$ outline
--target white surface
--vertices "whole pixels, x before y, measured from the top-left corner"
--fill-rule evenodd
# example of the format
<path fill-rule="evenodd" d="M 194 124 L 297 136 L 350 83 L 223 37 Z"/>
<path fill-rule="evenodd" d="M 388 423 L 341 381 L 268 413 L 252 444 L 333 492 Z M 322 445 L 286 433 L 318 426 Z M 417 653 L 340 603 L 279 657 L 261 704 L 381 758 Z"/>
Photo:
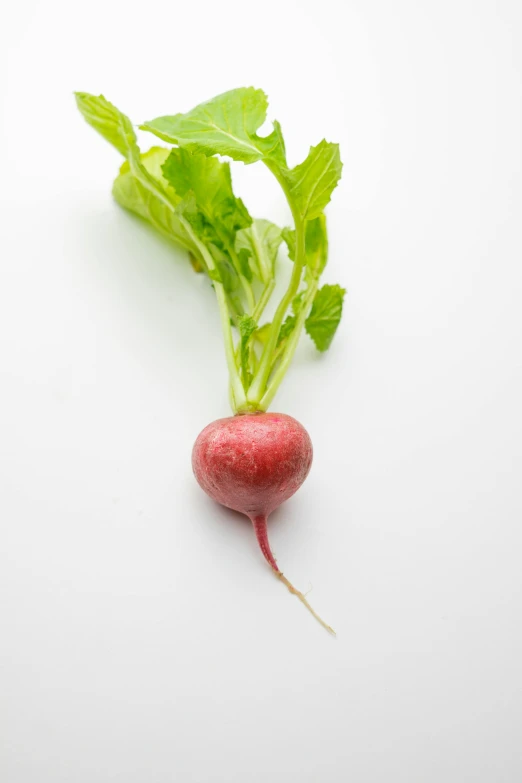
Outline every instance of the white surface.
<path fill-rule="evenodd" d="M 519 2 L 439 2 L 166 3 L 51 2 L 11 4 L 1 31 L 2 169 L 0 323 L 1 707 L 0 777 L 3 783 L 288 783 L 518 783 L 522 778 L 522 568 L 522 349 L 521 116 L 522 94 L 522 20 Z M 349 288 L 344 320 L 329 355 L 317 357 L 306 342 L 274 406 L 302 420 L 315 442 L 315 463 L 307 484 L 274 518 L 270 538 L 285 572 L 303 589 L 313 583 L 311 601 L 339 633 L 331 639 L 265 568 L 248 525 L 209 502 L 192 479 L 189 458 L 193 439 L 207 422 L 227 413 L 225 366 L 212 293 L 181 256 L 111 203 L 110 188 L 119 156 L 82 121 L 72 101 L 73 89 L 104 93 L 136 121 L 185 109 L 225 89 L 248 84 L 264 87 L 271 99 L 270 115 L 283 123 L 291 162 L 297 163 L 323 135 L 341 143 L 345 175 L 329 211 L 332 256 L 325 278 Z M 281 196 L 265 171 L 235 165 L 235 185 L 256 214 L 288 220 Z"/>

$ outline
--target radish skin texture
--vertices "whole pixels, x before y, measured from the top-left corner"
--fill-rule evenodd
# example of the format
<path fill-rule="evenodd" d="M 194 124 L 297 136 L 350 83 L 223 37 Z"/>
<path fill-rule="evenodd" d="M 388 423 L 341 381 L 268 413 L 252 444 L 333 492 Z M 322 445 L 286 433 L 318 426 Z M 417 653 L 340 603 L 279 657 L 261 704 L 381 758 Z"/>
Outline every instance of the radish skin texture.
<path fill-rule="evenodd" d="M 276 575 L 307 607 L 318 620 L 330 633 L 335 632 L 315 613 L 302 593 L 294 588 L 279 568 L 269 545 L 267 530 L 267 518 L 278 506 L 293 495 L 303 483 L 311 468 L 313 453 L 311 440 L 305 428 L 294 418 L 285 414 L 271 413 L 242 414 L 216 420 L 207 426 L 196 439 L 192 454 L 192 464 L 195 477 L 202 488 L 213 500 L 250 518 L 262 553 Z"/>
<path fill-rule="evenodd" d="M 245 414 L 219 419 L 211 423 L 200 433 L 193 448 L 192 463 L 195 476 L 200 485 L 209 496 L 222 505 L 245 514 L 253 521 L 258 517 L 266 517 L 299 489 L 310 471 L 313 453 L 311 440 L 306 430 L 297 420 L 287 414 L 271 413 Z"/>

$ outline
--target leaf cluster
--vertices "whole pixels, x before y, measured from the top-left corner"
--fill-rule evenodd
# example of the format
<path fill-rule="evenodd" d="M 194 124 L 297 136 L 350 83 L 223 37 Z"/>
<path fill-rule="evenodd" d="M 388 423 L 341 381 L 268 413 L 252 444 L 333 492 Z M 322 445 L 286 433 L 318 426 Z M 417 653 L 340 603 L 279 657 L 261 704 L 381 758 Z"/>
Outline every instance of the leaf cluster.
<path fill-rule="evenodd" d="M 112 188 L 116 201 L 188 251 L 189 260 L 196 272 L 206 274 L 217 293 L 231 383 L 232 406 L 236 410 L 266 409 L 290 363 L 301 331 L 305 329 L 320 352 L 329 348 L 342 315 L 344 289 L 337 285 L 318 285 L 329 255 L 324 211 L 341 176 L 342 167 L 338 145 L 323 140 L 311 148 L 304 162 L 289 168 L 281 126 L 276 121 L 266 137 L 258 133 L 266 118 L 268 103 L 263 91 L 249 87 L 229 91 L 195 107 L 187 113 L 159 117 L 140 126 L 171 146 L 155 146 L 141 153 L 132 121 L 102 96 L 76 92 L 77 105 L 86 120 L 125 158 Z M 253 218 L 233 190 L 230 163 L 222 157 L 249 164 L 262 161 L 273 173 L 286 195 L 294 220 L 294 228 L 280 228 L 268 220 Z M 278 269 L 278 252 L 283 241 L 287 245 L 288 257 L 293 265 L 290 283 L 270 322 L 261 324 L 262 315 L 274 292 Z"/>

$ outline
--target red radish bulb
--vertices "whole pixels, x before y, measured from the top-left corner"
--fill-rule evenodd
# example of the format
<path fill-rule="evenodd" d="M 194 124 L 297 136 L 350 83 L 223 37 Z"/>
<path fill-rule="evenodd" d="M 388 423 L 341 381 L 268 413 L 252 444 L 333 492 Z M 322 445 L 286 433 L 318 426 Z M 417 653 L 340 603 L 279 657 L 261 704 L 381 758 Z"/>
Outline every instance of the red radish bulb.
<path fill-rule="evenodd" d="M 297 491 L 308 475 L 311 466 L 313 453 L 311 440 L 306 430 L 297 420 L 285 414 L 275 413 L 254 413 L 237 415 L 216 420 L 207 426 L 196 439 L 192 455 L 192 464 L 195 476 L 202 489 L 214 500 L 227 507 L 244 514 L 250 518 L 262 553 L 276 575 L 307 607 L 318 620 L 329 632 L 334 633 L 333 629 L 317 615 L 301 592 L 295 589 L 280 570 L 270 548 L 267 532 L 267 519 L 270 513 Z"/>

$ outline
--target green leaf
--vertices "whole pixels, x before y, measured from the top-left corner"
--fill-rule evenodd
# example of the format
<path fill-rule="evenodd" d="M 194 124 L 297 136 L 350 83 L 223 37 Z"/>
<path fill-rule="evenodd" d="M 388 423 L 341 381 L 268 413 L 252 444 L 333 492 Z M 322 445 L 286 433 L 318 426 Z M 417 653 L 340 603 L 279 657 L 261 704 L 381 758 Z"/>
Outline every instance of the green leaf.
<path fill-rule="evenodd" d="M 285 320 L 281 326 L 278 337 L 277 342 L 278 347 L 291 333 L 294 329 L 296 324 L 296 315 L 288 315 Z"/>
<path fill-rule="evenodd" d="M 305 226 L 306 278 L 308 283 L 312 279 L 318 279 L 322 273 L 326 264 L 328 252 L 328 245 L 326 225 L 326 220 L 324 214 L 318 215 L 318 217 L 306 222 Z M 295 231 L 285 227 L 282 232 L 282 236 L 287 245 L 289 258 L 293 261 L 295 260 L 295 251 L 296 235 Z"/>
<path fill-rule="evenodd" d="M 292 304 L 292 310 L 294 315 L 298 315 L 303 305 L 305 296 L 306 294 L 306 290 L 303 290 L 293 299 Z"/>
<path fill-rule="evenodd" d="M 242 273 L 251 280 L 251 271 L 244 256 L 240 259 L 235 256 L 234 247 L 237 231 L 250 225 L 252 220 L 242 201 L 234 196 L 229 165 L 216 158 L 210 158 L 201 153 L 192 153 L 184 148 L 173 149 L 161 168 L 163 175 L 181 199 L 176 210 L 190 225 L 195 234 L 210 250 L 216 262 L 218 278 L 228 293 L 236 291 L 239 281 L 238 274 Z"/>
<path fill-rule="evenodd" d="M 239 283 L 237 273 L 232 265 L 227 260 L 217 261 L 217 267 L 219 271 L 224 288 L 227 292 L 231 293 L 237 290 Z"/>
<path fill-rule="evenodd" d="M 240 271 L 243 276 L 251 283 L 253 277 L 252 270 L 250 266 L 250 259 L 252 255 L 250 251 L 244 247 L 239 250 L 237 254 Z"/>
<path fill-rule="evenodd" d="M 342 314 L 343 299 L 346 291 L 338 285 L 327 285 L 323 286 L 316 294 L 310 314 L 305 322 L 305 327 L 307 332 L 314 342 L 319 351 L 326 351 L 329 347 L 332 341 L 341 318 Z"/>
<path fill-rule="evenodd" d="M 330 200 L 332 194 L 341 176 L 342 166 L 338 144 L 329 143 L 323 140 L 316 147 L 312 147 L 305 161 L 294 168 L 283 172 L 283 177 L 289 189 L 289 195 L 299 214 L 301 220 L 309 220 L 318 217 Z"/>
<path fill-rule="evenodd" d="M 267 322 L 257 329 L 254 335 L 255 339 L 259 341 L 261 345 L 265 345 L 270 331 L 271 323 Z"/>
<path fill-rule="evenodd" d="M 227 293 L 232 293 L 237 290 L 239 283 L 238 274 L 230 262 L 227 255 L 222 252 L 216 245 L 209 243 L 208 247 L 215 261 L 215 268 L 208 271 L 209 277 L 214 280 L 221 283 Z"/>
<path fill-rule="evenodd" d="M 87 122 L 118 150 L 126 158 L 134 154 L 139 155 L 136 136 L 130 119 L 120 111 L 102 95 L 96 96 L 83 92 L 75 92 L 77 106 Z"/>
<path fill-rule="evenodd" d="M 268 137 L 259 137 L 256 132 L 265 122 L 268 103 L 264 91 L 250 87 L 235 89 L 217 96 L 186 113 L 160 117 L 144 124 L 142 128 L 169 142 L 192 151 L 201 151 L 208 155 L 220 154 L 245 163 L 251 163 L 265 158 L 270 159 L 282 166 L 286 165 L 284 143 L 279 123 L 274 122 L 274 129 Z"/>
<path fill-rule="evenodd" d="M 305 243 L 306 251 L 306 274 L 308 281 L 311 279 L 318 279 L 324 270 L 327 261 L 328 253 L 328 244 L 326 222 L 326 217 L 322 214 L 306 223 Z"/>
<path fill-rule="evenodd" d="M 193 233 L 207 247 L 215 261 L 230 264 L 230 259 L 225 246 L 218 232 L 215 224 L 199 209 L 193 192 L 189 191 L 187 195 L 177 204 L 176 211 L 176 215 L 189 225 Z M 232 286 L 227 286 L 227 281 L 230 276 L 226 274 L 224 279 L 216 278 L 232 291 Z"/>
<path fill-rule="evenodd" d="M 296 237 L 296 233 L 295 229 L 291 229 L 285 226 L 282 231 L 282 237 L 287 245 L 288 255 L 291 261 L 295 261 Z"/>
<path fill-rule="evenodd" d="M 213 245 L 217 247 L 221 245 L 220 239 L 216 232 L 215 227 L 198 208 L 194 194 L 190 191 L 186 197 L 179 202 L 176 207 L 176 215 L 184 221 L 189 224 L 193 232 L 201 242 L 208 246 Z"/>
<path fill-rule="evenodd" d="M 147 221 L 155 228 L 168 237 L 191 251 L 193 255 L 199 258 L 199 253 L 192 243 L 175 210 L 175 205 L 179 200 L 172 188 L 167 202 L 163 199 L 158 197 L 156 190 L 151 190 L 148 181 L 144 181 L 133 174 L 127 161 L 120 167 L 120 172 L 113 184 L 113 195 L 118 204 L 140 216 Z M 168 150 L 159 147 L 155 147 L 143 154 L 138 159 L 144 170 L 151 176 L 159 171 L 161 176 L 161 165 L 168 155 Z M 158 180 L 158 187 L 168 189 L 168 183 Z"/>
<path fill-rule="evenodd" d="M 241 339 L 247 342 L 252 334 L 257 328 L 257 323 L 252 317 L 247 315 L 242 315 L 238 320 L 238 325 L 241 337 Z"/>
<path fill-rule="evenodd" d="M 168 155 L 168 150 L 158 147 L 154 147 L 146 153 L 141 154 L 137 142 L 136 136 L 130 119 L 102 96 L 96 96 L 78 91 L 75 95 L 78 108 L 88 123 L 118 150 L 126 159 L 113 186 L 113 194 L 116 201 L 122 206 L 143 218 L 164 234 L 197 255 L 197 251 L 175 212 L 176 206 L 180 199 L 162 176 L 161 167 Z"/>
<path fill-rule="evenodd" d="M 261 281 L 266 282 L 274 277 L 276 260 L 279 247 L 282 241 L 282 233 L 279 227 L 267 220 L 255 219 L 250 227 L 238 231 L 236 238 L 236 251 L 240 254 L 246 251 L 250 258 L 250 264 L 256 275 Z"/>
<path fill-rule="evenodd" d="M 140 158 L 142 164 L 147 173 L 157 181 L 168 194 L 170 199 L 175 203 L 180 202 L 180 197 L 170 185 L 163 175 L 162 167 L 169 156 L 170 150 L 164 147 L 154 146 L 144 153 L 141 153 Z M 123 163 L 120 171 L 130 170 L 130 165 L 128 161 Z"/>
<path fill-rule="evenodd" d="M 163 175 L 182 199 L 192 192 L 198 209 L 209 223 L 213 224 L 217 235 L 224 246 L 233 246 L 236 232 L 250 225 L 252 220 L 243 202 L 234 196 L 229 165 L 216 158 L 210 158 L 201 153 L 192 153 L 185 149 L 178 148 L 172 150 L 162 167 Z"/>

